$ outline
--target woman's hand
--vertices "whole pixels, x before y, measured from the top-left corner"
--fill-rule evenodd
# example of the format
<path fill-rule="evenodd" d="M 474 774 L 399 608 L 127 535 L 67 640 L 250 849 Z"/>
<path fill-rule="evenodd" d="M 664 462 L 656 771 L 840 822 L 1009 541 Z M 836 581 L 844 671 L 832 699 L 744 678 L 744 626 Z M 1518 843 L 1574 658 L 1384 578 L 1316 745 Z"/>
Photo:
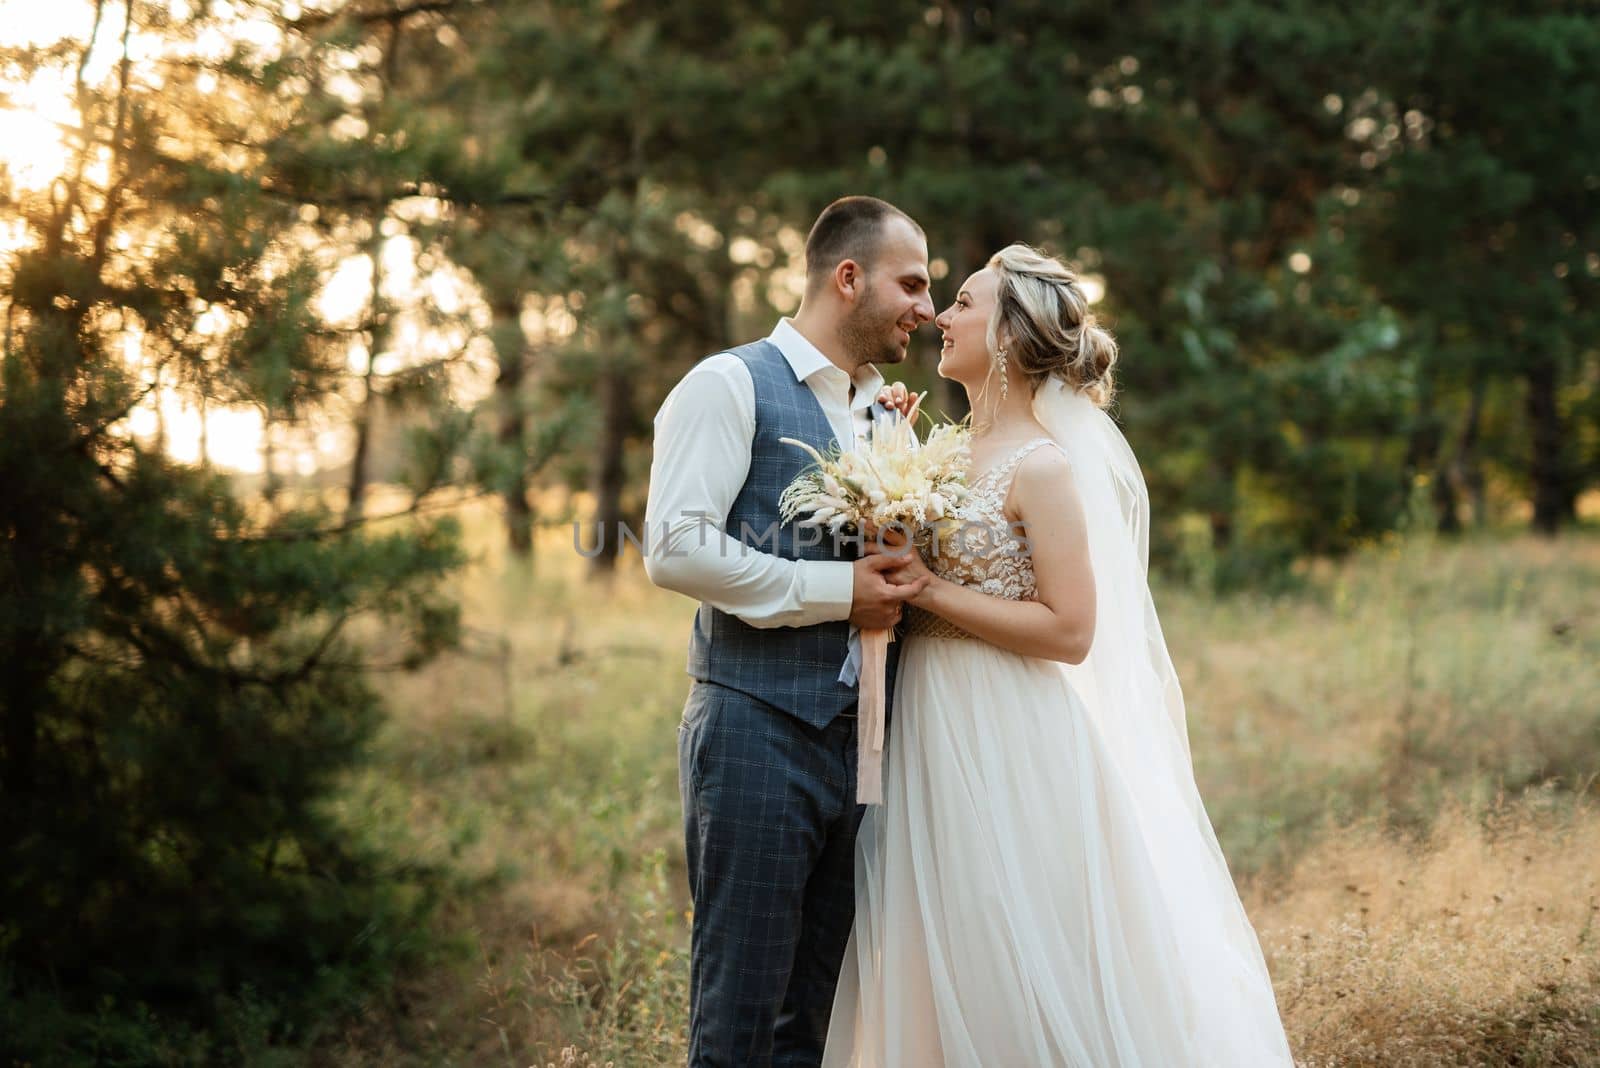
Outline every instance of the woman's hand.
<path fill-rule="evenodd" d="M 904 531 L 892 528 L 879 532 L 868 526 L 863 532 L 864 555 L 890 555 L 898 561 L 897 565 L 884 573 L 885 580 L 895 585 L 907 585 L 926 578 L 925 589 L 907 602 L 925 608 L 929 590 L 937 580 L 937 576 L 929 569 L 914 546 L 910 545 Z"/>
<path fill-rule="evenodd" d="M 907 420 L 914 419 L 926 394 L 910 391 L 902 381 L 886 385 L 877 396 L 878 402 L 899 412 Z"/>

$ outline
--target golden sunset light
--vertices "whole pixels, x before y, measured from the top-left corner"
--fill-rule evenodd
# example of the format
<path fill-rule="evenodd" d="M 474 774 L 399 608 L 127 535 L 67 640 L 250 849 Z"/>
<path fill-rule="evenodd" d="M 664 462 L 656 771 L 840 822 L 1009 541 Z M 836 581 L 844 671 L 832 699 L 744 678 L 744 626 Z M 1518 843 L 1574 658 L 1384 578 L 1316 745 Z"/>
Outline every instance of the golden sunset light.
<path fill-rule="evenodd" d="M 0 1068 L 813 1065 L 891 1068 L 1380 1068 L 1600 1066 L 1600 21 L 1573 4 L 806 0 L 0 0 Z"/>
<path fill-rule="evenodd" d="M 0 83 L 0 161 L 18 190 L 41 191 L 61 176 L 73 157 L 67 142 L 78 126 L 72 68 L 43 68 L 27 79 Z M 183 462 L 208 462 L 245 475 L 263 472 L 264 423 L 260 409 L 196 404 L 187 394 L 163 387 L 138 406 L 126 420 L 127 431 L 146 440 L 162 435 L 168 454 Z M 445 265 L 419 278 L 416 241 L 397 231 L 381 245 L 385 296 L 401 310 L 391 349 L 378 355 L 376 372 L 391 375 L 414 361 L 435 360 L 466 345 L 466 338 L 424 326 L 412 309 L 425 295 L 447 314 L 478 300 L 470 279 Z M 225 0 L 211 5 L 212 23 L 190 41 L 174 41 L 136 27 L 127 44 L 144 84 L 157 89 L 162 82 L 156 59 L 189 56 L 215 60 L 243 41 L 270 55 L 282 46 L 282 34 L 271 21 Z M 0 45 L 39 49 L 66 39 L 83 42 L 94 27 L 94 5 L 86 0 L 8 0 L 0 6 Z M 278 459 L 300 475 L 348 460 L 351 444 L 338 430 L 339 418 L 317 416 L 304 425 L 276 427 Z M 350 254 L 330 270 L 316 307 L 329 326 L 354 327 L 371 299 L 372 263 L 365 254 Z M 95 85 L 114 77 L 120 55 L 123 6 L 106 3 L 93 49 L 83 67 L 85 83 Z M 470 364 L 452 380 L 466 404 L 483 396 L 488 379 Z M 0 256 L 28 240 L 21 222 L 8 220 L 0 229 Z M 358 339 L 352 339 L 347 359 L 352 373 L 366 368 L 367 350 Z M 169 18 L 181 22 L 192 10 L 181 0 L 168 6 Z M 104 185 L 104 167 L 91 162 L 85 176 Z M 411 207 L 411 217 L 436 217 L 437 210 L 424 204 Z M 196 81 L 202 91 L 216 87 L 216 77 L 203 72 Z M 281 9 L 285 17 L 296 18 L 303 8 L 293 3 Z M 360 94 L 348 78 L 341 75 L 344 92 Z"/>

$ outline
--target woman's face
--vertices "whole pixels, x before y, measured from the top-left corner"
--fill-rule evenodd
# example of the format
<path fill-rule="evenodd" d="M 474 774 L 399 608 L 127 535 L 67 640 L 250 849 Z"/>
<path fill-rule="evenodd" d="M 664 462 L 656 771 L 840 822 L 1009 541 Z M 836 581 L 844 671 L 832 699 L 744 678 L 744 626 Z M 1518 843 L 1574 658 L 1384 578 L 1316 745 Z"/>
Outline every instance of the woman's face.
<path fill-rule="evenodd" d="M 935 323 L 942 333 L 943 345 L 937 371 L 940 376 L 970 386 L 981 384 L 991 371 L 993 356 L 989 351 L 986 337 L 997 294 L 998 280 L 992 270 L 985 268 L 971 275 L 962 286 L 952 304 L 935 318 Z"/>

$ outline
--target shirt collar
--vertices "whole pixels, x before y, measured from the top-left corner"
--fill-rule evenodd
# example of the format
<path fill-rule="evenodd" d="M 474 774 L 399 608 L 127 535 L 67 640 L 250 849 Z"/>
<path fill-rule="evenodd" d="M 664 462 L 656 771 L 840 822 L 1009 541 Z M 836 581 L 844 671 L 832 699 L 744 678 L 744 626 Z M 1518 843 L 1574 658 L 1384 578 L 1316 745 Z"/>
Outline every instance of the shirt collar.
<path fill-rule="evenodd" d="M 778 348 L 788 362 L 798 381 L 804 381 L 817 372 L 830 369 L 843 374 L 843 370 L 830 360 L 794 326 L 791 318 L 785 317 L 780 319 L 768 339 Z M 884 384 L 883 376 L 874 364 L 863 364 L 852 380 L 856 390 L 851 409 L 871 406 Z"/>

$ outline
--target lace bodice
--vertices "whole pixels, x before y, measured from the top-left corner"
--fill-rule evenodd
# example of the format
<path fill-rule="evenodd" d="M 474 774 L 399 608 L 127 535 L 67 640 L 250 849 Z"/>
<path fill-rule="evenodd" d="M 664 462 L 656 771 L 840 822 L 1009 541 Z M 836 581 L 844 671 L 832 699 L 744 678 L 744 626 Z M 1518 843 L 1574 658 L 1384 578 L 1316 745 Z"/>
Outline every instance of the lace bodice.
<path fill-rule="evenodd" d="M 1041 436 L 1025 443 L 970 484 L 968 496 L 943 531 L 933 533 L 919 549 L 926 565 L 939 577 L 1009 600 L 1036 600 L 1035 576 L 1031 558 L 1004 513 L 1004 505 L 1018 464 L 1035 449 L 1054 440 Z M 971 636 L 933 613 L 907 606 L 907 635 L 962 637 Z"/>

